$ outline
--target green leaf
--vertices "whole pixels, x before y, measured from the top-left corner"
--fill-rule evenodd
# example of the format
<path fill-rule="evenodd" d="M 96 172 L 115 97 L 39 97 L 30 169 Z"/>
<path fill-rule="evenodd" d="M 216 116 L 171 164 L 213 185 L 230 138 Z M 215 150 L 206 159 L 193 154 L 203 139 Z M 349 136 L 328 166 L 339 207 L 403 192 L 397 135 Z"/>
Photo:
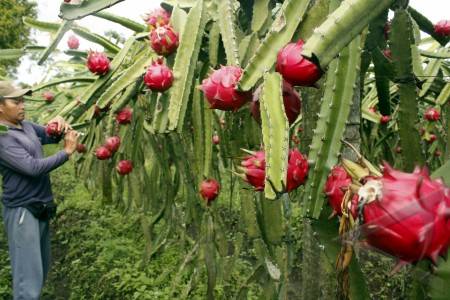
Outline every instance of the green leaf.
<path fill-rule="evenodd" d="M 79 26 L 74 26 L 72 29 L 73 32 L 87 40 L 98 44 L 102 46 L 107 50 L 114 54 L 118 52 L 121 49 L 107 39 L 100 35 L 93 33 L 87 29 Z"/>
<path fill-rule="evenodd" d="M 63 21 L 55 37 L 50 44 L 41 55 L 38 61 L 38 65 L 42 65 L 43 63 L 53 51 L 54 51 L 66 32 L 71 29 L 73 21 Z"/>
<path fill-rule="evenodd" d="M 71 20 L 80 19 L 84 17 L 97 12 L 104 9 L 111 7 L 120 2 L 125 0 L 84 0 L 81 4 L 75 5 L 68 3 L 62 2 L 60 9 L 59 17 L 66 20 Z"/>
<path fill-rule="evenodd" d="M 98 12 L 94 14 L 97 17 L 105 19 L 111 21 L 131 30 L 137 32 L 142 32 L 147 30 L 147 27 L 144 25 L 136 22 L 130 19 L 123 17 L 107 12 L 101 11 L 103 12 Z"/>
<path fill-rule="evenodd" d="M 37 29 L 43 31 L 47 31 L 52 33 L 56 33 L 59 29 L 60 27 L 60 23 L 48 22 L 41 21 L 28 17 L 24 17 L 23 20 L 24 24 L 35 29 Z"/>

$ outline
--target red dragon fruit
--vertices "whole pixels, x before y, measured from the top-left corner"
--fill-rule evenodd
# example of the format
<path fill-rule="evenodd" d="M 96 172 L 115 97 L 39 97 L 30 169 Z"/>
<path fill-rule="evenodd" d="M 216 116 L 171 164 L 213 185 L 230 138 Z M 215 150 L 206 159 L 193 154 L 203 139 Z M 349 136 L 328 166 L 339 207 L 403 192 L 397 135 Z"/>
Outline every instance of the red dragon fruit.
<path fill-rule="evenodd" d="M 206 200 L 208 207 L 212 201 L 218 196 L 220 189 L 220 184 L 214 179 L 209 179 L 203 180 L 200 185 L 199 189 L 201 196 Z"/>
<path fill-rule="evenodd" d="M 216 134 L 214 134 L 212 138 L 212 141 L 214 145 L 218 145 L 220 143 L 220 139 L 218 135 Z"/>
<path fill-rule="evenodd" d="M 424 114 L 424 118 L 429 121 L 435 121 L 439 120 L 440 116 L 440 112 L 436 109 L 433 107 L 431 107 L 427 109 Z"/>
<path fill-rule="evenodd" d="M 116 116 L 116 120 L 118 124 L 127 124 L 131 123 L 132 115 L 132 111 L 130 108 L 126 107 L 119 111 Z"/>
<path fill-rule="evenodd" d="M 71 49 L 77 49 L 79 48 L 79 44 L 80 44 L 78 39 L 75 35 L 71 35 L 68 40 L 67 43 L 68 47 Z"/>
<path fill-rule="evenodd" d="M 50 103 L 54 101 L 55 95 L 54 96 L 53 92 L 49 91 L 45 91 L 43 94 L 43 98 L 44 97 L 46 102 Z"/>
<path fill-rule="evenodd" d="M 207 78 L 203 80 L 201 88 L 207 100 L 210 104 L 210 108 L 228 111 L 236 111 L 244 105 L 248 101 L 251 99 L 251 92 L 238 92 L 236 89 L 237 83 L 241 76 L 243 71 L 241 68 L 234 66 L 222 66 L 220 69 L 216 70 Z"/>
<path fill-rule="evenodd" d="M 380 119 L 380 124 L 385 124 L 389 123 L 390 119 L 391 119 L 389 115 L 382 115 Z"/>
<path fill-rule="evenodd" d="M 131 160 L 123 160 L 119 161 L 116 167 L 117 172 L 121 175 L 123 176 L 129 174 L 133 169 L 133 165 Z"/>
<path fill-rule="evenodd" d="M 321 71 L 319 67 L 301 55 L 304 43 L 301 39 L 296 43 L 290 43 L 280 50 L 278 53 L 276 65 L 276 71 L 282 75 L 285 80 L 295 86 L 313 86 L 317 80 L 321 77 Z"/>
<path fill-rule="evenodd" d="M 241 162 L 242 169 L 245 174 L 245 181 L 254 186 L 256 191 L 260 191 L 264 190 L 265 180 L 265 151 L 258 151 L 247 157 Z"/>
<path fill-rule="evenodd" d="M 79 153 L 86 153 L 87 149 L 86 150 L 86 145 L 84 144 L 80 144 L 82 143 L 78 144 L 77 143 L 76 150 Z"/>
<path fill-rule="evenodd" d="M 443 36 L 450 36 L 450 20 L 442 20 L 440 21 L 434 25 L 434 30 L 436 34 Z"/>
<path fill-rule="evenodd" d="M 301 107 L 301 100 L 300 96 L 287 81 L 283 81 L 283 99 L 285 112 L 287 117 L 290 124 L 294 123 L 300 113 Z M 253 100 L 250 105 L 250 110 L 253 117 L 258 123 L 261 123 L 259 98 L 260 98 L 261 87 L 260 87 L 253 93 Z"/>
<path fill-rule="evenodd" d="M 147 86 L 152 90 L 163 92 L 170 88 L 173 82 L 173 74 L 171 70 L 168 66 L 164 64 L 162 59 L 157 59 L 159 60 L 153 62 L 147 69 L 146 73 L 144 76 L 144 81 Z"/>
<path fill-rule="evenodd" d="M 48 124 L 47 125 L 45 129 L 47 135 L 53 137 L 60 137 L 62 135 L 62 131 L 60 130 L 58 130 L 58 124 L 57 122 L 53 122 Z"/>
<path fill-rule="evenodd" d="M 336 165 L 331 171 L 328 177 L 324 187 L 324 191 L 328 199 L 328 202 L 332 208 L 334 213 L 340 216 L 342 215 L 342 210 L 341 205 L 346 191 L 350 186 L 352 182 L 352 178 L 351 177 L 342 166 Z"/>
<path fill-rule="evenodd" d="M 107 148 L 104 146 L 100 146 L 100 147 L 96 149 L 95 153 L 96 157 L 100 160 L 104 160 L 109 159 L 112 155 L 111 151 Z"/>
<path fill-rule="evenodd" d="M 165 26 L 158 27 L 150 32 L 149 38 L 152 49 L 159 55 L 167 56 L 173 53 L 177 48 L 179 44 L 179 39 L 178 35 L 170 25 L 163 25 Z"/>
<path fill-rule="evenodd" d="M 149 13 L 144 16 L 144 20 L 148 25 L 150 30 L 154 30 L 155 28 L 167 25 L 169 25 L 171 15 L 169 12 L 162 8 L 156 8 Z"/>
<path fill-rule="evenodd" d="M 109 71 L 110 67 L 110 61 L 106 55 L 106 54 L 100 52 L 90 51 L 87 60 L 87 66 L 89 70 L 93 73 L 97 75 L 103 75 L 107 73 Z"/>
<path fill-rule="evenodd" d="M 383 55 L 390 60 L 392 60 L 392 53 L 390 49 L 388 48 L 383 50 Z"/>
<path fill-rule="evenodd" d="M 418 168 L 412 173 L 406 173 L 396 170 L 385 163 L 383 176 L 378 179 L 370 180 L 358 190 L 359 202 L 364 203 L 363 212 L 363 232 L 369 245 L 396 257 L 403 263 L 416 262 L 423 258 L 427 258 L 436 263 L 438 256 L 446 253 L 450 239 L 450 225 L 449 218 L 450 190 L 439 180 L 431 180 L 425 167 L 422 171 Z"/>
<path fill-rule="evenodd" d="M 264 151 L 258 151 L 247 157 L 241 162 L 241 169 L 244 173 L 244 180 L 253 186 L 254 186 L 256 191 L 260 191 L 264 190 L 265 180 L 265 155 Z M 295 189 L 299 186 L 304 183 L 308 172 L 308 164 L 306 158 L 296 149 L 291 149 L 289 152 L 287 176 L 287 183 L 286 190 L 289 192 Z"/>
<path fill-rule="evenodd" d="M 114 136 L 107 138 L 105 142 L 104 146 L 113 153 L 114 153 L 119 149 L 121 142 L 121 140 L 119 136 Z"/>

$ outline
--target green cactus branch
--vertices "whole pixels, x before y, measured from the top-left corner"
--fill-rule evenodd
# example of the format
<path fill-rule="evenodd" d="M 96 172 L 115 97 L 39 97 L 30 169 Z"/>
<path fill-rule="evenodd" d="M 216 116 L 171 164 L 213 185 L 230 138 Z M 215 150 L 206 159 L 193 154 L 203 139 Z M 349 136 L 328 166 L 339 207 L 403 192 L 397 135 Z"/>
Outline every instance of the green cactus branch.
<path fill-rule="evenodd" d="M 349 46 L 342 51 L 336 61 L 332 62 L 327 78 L 325 91 L 317 125 L 313 139 L 308 159 L 313 168 L 309 173 L 309 178 L 307 182 L 304 197 L 304 209 L 303 214 L 318 218 L 321 212 L 324 200 L 323 187 L 330 170 L 337 162 L 345 127 L 356 86 L 356 80 L 359 73 L 361 54 L 361 38 L 358 36 Z"/>
<path fill-rule="evenodd" d="M 391 6 L 394 0 L 344 0 L 341 4 L 319 27 L 315 29 L 313 34 L 305 43 L 302 54 L 315 60 L 319 63 L 321 68 L 325 69 L 332 59 L 336 57 L 341 50 L 359 34 L 374 19 Z"/>
<path fill-rule="evenodd" d="M 80 19 L 91 14 L 98 12 L 101 10 L 111 7 L 118 3 L 119 3 L 125 0 L 85 0 L 80 4 L 73 4 L 62 2 L 61 4 L 59 17 L 65 20 L 73 20 Z"/>
<path fill-rule="evenodd" d="M 289 142 L 289 125 L 284 111 L 282 89 L 282 77 L 277 73 L 267 73 L 264 77 L 264 82 L 262 87 L 260 100 L 262 128 L 266 163 L 266 170 L 265 197 L 269 199 L 276 199 L 276 192 L 282 191 L 286 184 L 287 164 L 288 160 Z M 273 188 L 277 189 L 274 192 Z"/>
<path fill-rule="evenodd" d="M 184 115 L 191 90 L 195 70 L 197 66 L 197 62 L 207 17 L 203 0 L 199 0 L 196 5 L 189 12 L 177 52 L 173 68 L 173 72 L 175 80 L 170 92 L 169 105 L 169 123 L 168 130 L 174 130 L 177 128 L 181 132 L 183 123 Z"/>
<path fill-rule="evenodd" d="M 236 33 L 235 15 L 233 5 L 234 7 L 234 0 L 220 0 L 218 7 L 218 13 L 220 29 L 224 47 L 226 52 L 227 62 L 228 65 L 232 65 L 239 66 L 239 55 L 238 48 L 239 42 Z"/>
<path fill-rule="evenodd" d="M 413 72 L 411 46 L 414 41 L 412 23 L 409 15 L 407 11 L 403 9 L 397 9 L 392 24 L 392 42 L 391 47 L 396 73 L 396 78 L 398 83 L 400 99 L 398 115 L 398 124 L 401 147 L 409 150 L 401 152 L 405 170 L 412 171 L 417 164 L 422 165 L 424 161 L 420 145 L 420 138 L 416 125 L 418 122 L 418 104 L 417 99 L 416 84 Z"/>
<path fill-rule="evenodd" d="M 450 38 L 436 34 L 434 30 L 434 24 L 419 12 L 410 6 L 409 5 L 408 10 L 408 11 L 411 16 L 419 26 L 422 31 L 430 35 L 431 36 L 443 46 L 444 46 L 449 42 Z"/>

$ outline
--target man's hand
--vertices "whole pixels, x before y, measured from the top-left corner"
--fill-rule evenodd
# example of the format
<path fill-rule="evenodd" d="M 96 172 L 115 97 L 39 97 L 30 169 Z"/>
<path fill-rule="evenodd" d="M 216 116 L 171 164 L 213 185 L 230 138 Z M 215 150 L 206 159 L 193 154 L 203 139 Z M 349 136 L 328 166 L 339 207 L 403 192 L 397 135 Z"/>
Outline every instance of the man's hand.
<path fill-rule="evenodd" d="M 61 132 L 66 133 L 70 130 L 72 130 L 72 128 L 70 124 L 65 121 L 63 117 L 59 116 L 54 117 L 56 118 L 51 119 L 48 123 L 48 124 L 53 123 L 57 123 L 57 128 L 58 132 Z"/>
<path fill-rule="evenodd" d="M 78 142 L 79 133 L 76 131 L 69 129 L 66 133 L 64 140 L 64 151 L 70 156 L 76 149 Z"/>

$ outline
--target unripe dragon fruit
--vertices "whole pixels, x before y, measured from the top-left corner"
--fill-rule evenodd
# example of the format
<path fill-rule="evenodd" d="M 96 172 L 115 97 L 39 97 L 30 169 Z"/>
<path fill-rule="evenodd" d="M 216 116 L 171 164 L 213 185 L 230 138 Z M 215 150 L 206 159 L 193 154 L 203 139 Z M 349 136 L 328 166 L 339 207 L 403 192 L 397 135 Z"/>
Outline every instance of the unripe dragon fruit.
<path fill-rule="evenodd" d="M 100 160 L 104 160 L 109 159 L 112 155 L 111 151 L 107 148 L 105 146 L 101 146 L 95 150 L 95 156 Z"/>
<path fill-rule="evenodd" d="M 44 99 L 45 97 L 46 102 L 50 103 L 54 101 L 55 95 L 50 91 L 45 91 L 43 94 Z"/>
<path fill-rule="evenodd" d="M 439 120 L 440 116 L 440 112 L 436 109 L 433 107 L 431 107 L 427 109 L 424 114 L 424 118 L 429 121 L 435 121 Z"/>
<path fill-rule="evenodd" d="M 442 20 L 440 21 L 434 25 L 434 30 L 436 34 L 443 36 L 450 36 L 450 20 Z"/>
<path fill-rule="evenodd" d="M 116 120 L 118 124 L 127 124 L 131 123 L 132 115 L 132 111 L 130 108 L 126 107 L 119 111 L 116 116 Z"/>
<path fill-rule="evenodd" d="M 278 52 L 276 67 L 276 71 L 280 73 L 286 81 L 295 86 L 313 86 L 317 80 L 321 77 L 321 71 L 319 67 L 301 55 L 304 43 L 302 39 L 295 43 L 290 43 L 288 44 Z"/>
<path fill-rule="evenodd" d="M 123 176 L 129 174 L 133 169 L 133 165 L 131 160 L 123 160 L 119 161 L 116 167 L 117 172 L 121 175 Z"/>
<path fill-rule="evenodd" d="M 363 232 L 369 245 L 396 257 L 402 262 L 416 262 L 424 258 L 430 259 L 436 264 L 438 256 L 446 253 L 450 239 L 450 224 L 449 220 L 450 190 L 439 180 L 431 180 L 425 167 L 422 171 L 418 168 L 412 173 L 406 173 L 396 170 L 385 163 L 383 176 L 378 179 L 370 180 L 358 190 L 359 200 L 364 205 L 362 213 L 363 217 Z"/>
<path fill-rule="evenodd" d="M 209 179 L 203 180 L 200 185 L 199 189 L 201 196 L 206 200 L 208 207 L 212 201 L 215 200 L 219 193 L 220 189 L 220 184 L 214 179 Z"/>
<path fill-rule="evenodd" d="M 342 207 L 341 207 L 346 191 L 350 186 L 352 182 L 352 178 L 351 177 L 342 166 L 336 165 L 331 171 L 328 177 L 324 187 L 324 191 L 328 199 L 328 202 L 332 208 L 334 213 L 340 216 L 342 215 Z"/>
<path fill-rule="evenodd" d="M 107 73 L 109 71 L 110 67 L 110 61 L 106 55 L 106 54 L 100 52 L 90 51 L 87 60 L 87 66 L 89 70 L 93 73 L 97 75 L 103 75 Z"/>
<path fill-rule="evenodd" d="M 119 149 L 121 142 L 121 140 L 119 136 L 114 136 L 107 138 L 105 142 L 104 146 L 113 153 L 117 151 Z"/>
<path fill-rule="evenodd" d="M 155 28 L 167 25 L 169 25 L 171 15 L 169 12 L 162 8 L 156 8 L 149 13 L 145 15 L 143 19 L 147 24 L 148 25 L 150 30 L 154 30 Z"/>
<path fill-rule="evenodd" d="M 77 49 L 79 48 L 79 44 L 80 44 L 78 39 L 75 35 L 71 35 L 68 40 L 67 43 L 68 47 L 71 49 Z"/>
<path fill-rule="evenodd" d="M 86 150 L 86 145 L 84 144 L 80 144 L 82 143 L 78 144 L 77 143 L 76 150 L 79 153 L 86 153 L 87 149 Z"/>
<path fill-rule="evenodd" d="M 210 104 L 210 108 L 228 111 L 236 111 L 244 105 L 248 101 L 251 99 L 251 92 L 240 92 L 236 90 L 237 83 L 241 76 L 243 71 L 240 67 L 234 66 L 222 66 L 220 69 L 216 70 L 207 78 L 203 80 L 201 88 L 207 100 Z"/>
<path fill-rule="evenodd" d="M 60 137 L 62 135 L 62 131 L 58 130 L 58 124 L 57 122 L 53 122 L 48 124 L 47 123 L 45 130 L 47 135 L 53 137 Z"/>
<path fill-rule="evenodd" d="M 159 55 L 167 56 L 173 53 L 177 48 L 179 44 L 179 39 L 178 35 L 170 25 L 163 25 L 165 26 L 158 27 L 150 32 L 149 38 L 152 49 Z"/>
<path fill-rule="evenodd" d="M 172 86 L 173 80 L 173 74 L 171 70 L 168 66 L 164 64 L 162 59 L 157 59 L 159 60 L 153 62 L 147 69 L 146 73 L 144 76 L 144 82 L 150 89 L 155 91 L 164 92 Z"/>
<path fill-rule="evenodd" d="M 287 81 L 283 80 L 283 95 L 284 109 L 288 120 L 290 124 L 294 123 L 300 113 L 301 107 L 301 100 L 300 96 L 294 88 Z M 253 93 L 253 99 L 250 105 L 250 110 L 253 117 L 258 123 L 261 123 L 259 97 L 260 99 L 261 86 Z"/>
<path fill-rule="evenodd" d="M 258 151 L 247 157 L 241 162 L 241 169 L 244 173 L 244 180 L 253 186 L 254 186 L 256 191 L 260 191 L 264 190 L 265 182 L 265 155 L 264 151 Z M 295 189 L 299 186 L 304 183 L 308 172 L 308 164 L 306 158 L 296 149 L 291 149 L 289 152 L 287 176 L 287 182 L 286 191 L 289 192 Z"/>

